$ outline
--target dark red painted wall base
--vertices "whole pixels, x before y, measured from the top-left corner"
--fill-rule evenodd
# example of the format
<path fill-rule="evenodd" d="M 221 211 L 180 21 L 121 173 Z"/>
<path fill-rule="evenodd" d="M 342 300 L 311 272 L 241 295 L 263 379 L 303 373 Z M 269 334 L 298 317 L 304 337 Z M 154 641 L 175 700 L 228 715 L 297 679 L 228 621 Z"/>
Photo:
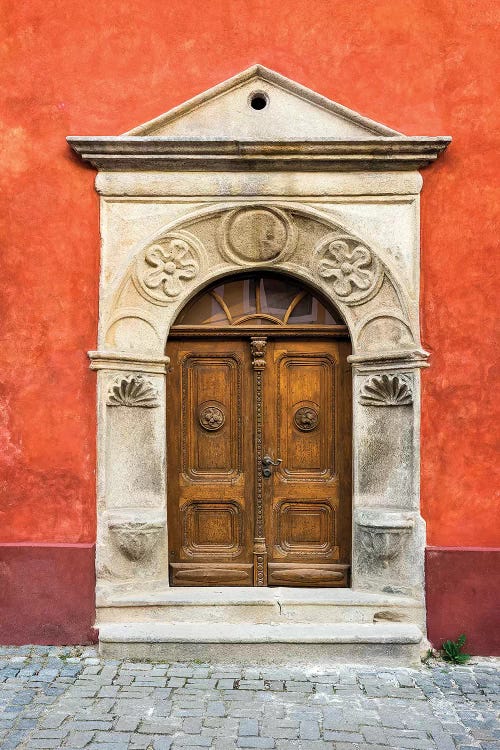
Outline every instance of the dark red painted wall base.
<path fill-rule="evenodd" d="M 95 619 L 95 546 L 90 544 L 0 544 L 0 643 L 4 645 L 19 645 L 32 643 L 46 645 L 88 644 L 96 640 L 93 624 Z"/>
<path fill-rule="evenodd" d="M 95 615 L 95 546 L 90 544 L 22 544 L 0 544 L 0 643 L 6 645 L 20 645 L 30 643 L 49 645 L 85 644 L 97 641 L 93 626 Z M 434 647 L 439 648 L 443 640 L 465 633 L 467 637 L 467 652 L 478 655 L 500 655 L 500 549 L 428 547 L 426 551 L 426 585 L 428 636 Z"/>
<path fill-rule="evenodd" d="M 467 638 L 465 651 L 475 655 L 500 655 L 500 549 L 484 548 L 462 548 L 428 547 L 426 551 L 426 588 L 428 637 L 434 647 L 439 649 L 444 639 L 454 639 L 464 632 Z"/>

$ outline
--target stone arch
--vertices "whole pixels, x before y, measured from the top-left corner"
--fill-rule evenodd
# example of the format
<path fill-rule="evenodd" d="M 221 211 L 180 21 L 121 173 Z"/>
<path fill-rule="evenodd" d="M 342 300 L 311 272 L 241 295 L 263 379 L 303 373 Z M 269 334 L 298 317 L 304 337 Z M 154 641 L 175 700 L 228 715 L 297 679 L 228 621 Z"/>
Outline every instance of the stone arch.
<path fill-rule="evenodd" d="M 164 430 L 168 414 L 165 381 L 170 359 L 164 354 L 169 331 L 180 310 L 198 293 L 217 280 L 243 272 L 273 271 L 291 276 L 333 304 L 348 326 L 353 352 L 351 357 L 353 384 L 353 533 L 352 588 L 379 592 L 394 591 L 419 596 L 422 591 L 425 527 L 419 514 L 418 473 L 420 368 L 425 366 L 426 353 L 418 347 L 418 287 L 396 269 L 393 255 L 370 235 L 369 221 L 362 236 L 350 227 L 348 213 L 341 222 L 306 203 L 265 199 L 215 202 L 168 222 L 136 243 L 105 278 L 101 299 L 99 351 L 90 353 L 92 368 L 98 370 L 98 520 L 97 570 L 100 586 L 113 586 L 122 579 L 138 591 L 146 580 L 159 581 L 167 567 L 166 467 L 167 443 Z M 344 262 L 360 272 L 358 283 L 348 280 L 353 268 L 340 268 Z M 266 221 L 272 225 L 266 236 Z"/>
<path fill-rule="evenodd" d="M 103 344 L 106 349 L 161 354 L 171 325 L 184 305 L 205 287 L 223 277 L 243 271 L 276 271 L 292 276 L 315 290 L 337 308 L 348 326 L 355 353 L 413 349 L 418 346 L 418 329 L 413 312 L 415 305 L 408 288 L 392 264 L 390 255 L 371 240 L 363 238 L 318 209 L 302 204 L 269 200 L 218 204 L 199 209 L 167 224 L 134 247 L 116 278 L 102 322 Z M 149 326 L 156 334 L 143 337 L 137 332 Z M 367 321 L 377 317 L 379 323 L 367 332 Z"/>

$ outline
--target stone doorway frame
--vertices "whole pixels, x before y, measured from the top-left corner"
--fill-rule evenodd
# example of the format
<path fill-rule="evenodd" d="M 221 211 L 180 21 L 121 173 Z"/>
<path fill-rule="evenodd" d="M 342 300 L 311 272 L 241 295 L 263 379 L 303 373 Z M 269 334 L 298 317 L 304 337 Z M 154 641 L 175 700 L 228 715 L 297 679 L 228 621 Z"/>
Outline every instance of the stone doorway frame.
<path fill-rule="evenodd" d="M 168 586 L 165 420 L 169 417 L 164 388 L 169 359 L 164 354 L 169 328 L 184 305 L 211 282 L 242 271 L 274 271 L 293 276 L 331 301 L 344 317 L 352 340 L 353 406 L 353 512 L 352 589 L 406 595 L 423 602 L 425 531 L 419 496 L 420 369 L 428 365 L 419 338 L 419 195 L 423 181 L 417 169 L 433 161 L 449 142 L 449 138 L 409 138 L 335 104 L 261 66 L 257 66 L 150 123 L 120 137 L 71 137 L 70 145 L 99 169 L 95 185 L 100 197 L 102 247 L 98 349 L 89 353 L 92 368 L 98 372 L 97 561 L 98 602 L 111 605 L 116 592 L 136 593 Z M 324 133 L 326 110 L 340 135 L 298 142 L 288 132 L 282 140 L 256 138 L 239 145 L 223 127 L 221 138 L 193 137 L 191 118 L 206 107 L 219 106 L 224 116 L 224 97 L 242 96 L 256 88 L 268 97 L 287 95 L 290 100 L 285 121 L 307 103 L 312 123 L 317 112 L 318 134 Z M 272 227 L 272 245 L 264 250 L 257 239 L 263 221 Z M 186 137 L 177 134 L 184 117 L 186 121 Z M 173 122 L 177 131 L 168 135 Z"/>

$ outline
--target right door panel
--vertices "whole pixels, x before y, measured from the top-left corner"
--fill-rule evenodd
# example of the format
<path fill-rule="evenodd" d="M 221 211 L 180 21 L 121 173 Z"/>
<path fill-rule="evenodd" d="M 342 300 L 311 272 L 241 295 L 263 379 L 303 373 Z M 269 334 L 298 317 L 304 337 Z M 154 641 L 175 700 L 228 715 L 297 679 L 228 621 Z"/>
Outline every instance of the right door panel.
<path fill-rule="evenodd" d="M 349 352 L 348 343 L 326 339 L 297 340 L 288 338 L 269 342 L 267 362 L 264 378 L 264 436 L 265 452 L 282 461 L 269 478 L 265 479 L 263 489 L 266 512 L 266 539 L 268 550 L 268 585 L 309 586 L 349 586 L 351 534 L 351 456 L 350 379 L 347 369 L 346 357 Z"/>

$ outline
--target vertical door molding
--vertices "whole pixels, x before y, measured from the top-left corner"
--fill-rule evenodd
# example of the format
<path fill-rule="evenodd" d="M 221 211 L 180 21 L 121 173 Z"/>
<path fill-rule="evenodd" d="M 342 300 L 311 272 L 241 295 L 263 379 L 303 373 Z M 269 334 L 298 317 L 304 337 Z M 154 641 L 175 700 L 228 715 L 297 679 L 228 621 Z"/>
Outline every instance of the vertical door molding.
<path fill-rule="evenodd" d="M 252 337 L 250 342 L 254 380 L 254 414 L 255 436 L 255 478 L 256 483 L 255 504 L 254 570 L 254 586 L 267 586 L 267 547 L 264 535 L 263 480 L 263 372 L 266 366 L 266 352 L 267 340 L 265 336 L 261 337 Z"/>

